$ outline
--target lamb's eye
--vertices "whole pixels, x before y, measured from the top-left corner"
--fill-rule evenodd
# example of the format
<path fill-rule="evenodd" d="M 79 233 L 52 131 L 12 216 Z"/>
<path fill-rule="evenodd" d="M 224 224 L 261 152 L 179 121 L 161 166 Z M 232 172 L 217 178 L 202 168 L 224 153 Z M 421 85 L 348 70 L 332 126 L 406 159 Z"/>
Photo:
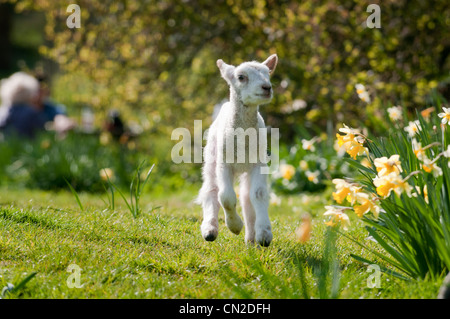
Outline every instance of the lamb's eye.
<path fill-rule="evenodd" d="M 245 76 L 243 75 L 238 75 L 238 80 L 240 81 L 244 81 L 245 80 Z"/>

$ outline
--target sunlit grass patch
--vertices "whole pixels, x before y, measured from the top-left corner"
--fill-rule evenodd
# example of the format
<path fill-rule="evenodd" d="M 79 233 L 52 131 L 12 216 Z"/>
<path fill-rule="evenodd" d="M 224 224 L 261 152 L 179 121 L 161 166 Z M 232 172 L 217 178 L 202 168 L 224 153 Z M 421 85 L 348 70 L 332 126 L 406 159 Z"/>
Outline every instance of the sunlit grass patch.
<path fill-rule="evenodd" d="M 12 201 L 8 203 L 2 202 L 0 217 L 0 287 L 20 282 L 26 274 L 37 273 L 18 294 L 8 296 L 16 298 L 263 298 L 372 298 L 435 297 L 441 279 L 424 281 L 420 283 L 406 282 L 381 273 L 381 288 L 367 289 L 367 267 L 355 261 L 349 254 L 357 254 L 369 258 L 370 254 L 358 245 L 338 235 L 332 267 L 326 267 L 326 227 L 322 216 L 323 206 L 331 196 L 331 189 L 323 194 L 281 197 L 281 203 L 270 207 L 274 236 L 271 246 L 263 249 L 245 245 L 243 233 L 236 237 L 227 230 L 222 215 L 219 221 L 221 234 L 213 244 L 203 240 L 200 233 L 201 210 L 186 199 L 196 197 L 193 191 L 163 196 L 142 196 L 142 206 L 161 205 L 161 209 L 151 214 L 143 213 L 138 219 L 132 218 L 125 204 L 119 204 L 113 212 L 97 195 L 81 194 L 80 199 L 86 206 L 82 212 L 70 192 L 50 193 L 39 191 L 18 191 L 2 189 L 2 194 Z M 310 211 L 312 218 L 311 238 L 305 243 L 298 243 L 295 231 L 301 222 L 300 215 Z M 77 264 L 81 269 L 80 282 L 83 288 L 68 288 L 67 281 L 69 276 L 68 265 Z M 349 234 L 362 241 L 366 240 L 367 234 L 362 227 L 349 228 Z M 352 225 L 357 225 L 363 221 L 351 216 Z M 376 243 L 367 240 L 371 249 L 378 249 Z M 420 295 L 412 293 L 410 289 L 420 287 Z"/>

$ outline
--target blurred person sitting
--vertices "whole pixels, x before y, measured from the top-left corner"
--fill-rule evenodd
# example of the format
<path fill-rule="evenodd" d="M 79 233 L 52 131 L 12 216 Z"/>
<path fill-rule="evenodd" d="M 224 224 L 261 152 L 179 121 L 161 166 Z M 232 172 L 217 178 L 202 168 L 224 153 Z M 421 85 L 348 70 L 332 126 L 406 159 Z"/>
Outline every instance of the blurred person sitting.
<path fill-rule="evenodd" d="M 65 111 L 65 107 L 63 105 L 57 104 L 50 100 L 50 89 L 44 74 L 37 74 L 36 77 L 39 83 L 39 90 L 38 97 L 35 104 L 37 109 L 45 115 L 47 121 L 54 121 L 56 115 L 67 115 Z"/>
<path fill-rule="evenodd" d="M 1 82 L 0 94 L 2 102 L 0 109 L 0 128 L 6 137 L 16 134 L 21 137 L 33 138 L 37 132 L 44 129 L 46 121 L 45 116 L 34 107 L 38 99 L 39 93 L 39 81 L 32 76 L 23 72 L 17 72 Z"/>
<path fill-rule="evenodd" d="M 45 118 L 46 122 L 50 122 L 50 124 L 46 126 L 47 129 L 56 131 L 60 137 L 64 137 L 68 131 L 76 127 L 76 122 L 72 119 L 68 117 L 65 111 L 65 106 L 55 103 L 50 100 L 50 89 L 46 79 L 45 75 L 41 73 L 36 75 L 36 78 L 39 83 L 39 90 L 37 98 L 35 101 L 34 106 Z"/>

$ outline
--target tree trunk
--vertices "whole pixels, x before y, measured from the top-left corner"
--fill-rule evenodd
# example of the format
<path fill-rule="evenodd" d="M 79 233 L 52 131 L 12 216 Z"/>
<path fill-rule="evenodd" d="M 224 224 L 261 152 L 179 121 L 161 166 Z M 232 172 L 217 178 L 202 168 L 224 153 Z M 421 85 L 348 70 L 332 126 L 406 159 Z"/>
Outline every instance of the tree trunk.
<path fill-rule="evenodd" d="M 14 7 L 13 4 L 7 3 L 2 3 L 0 6 L 0 70 L 8 70 L 11 68 L 12 54 L 11 36 L 12 26 L 12 19 L 14 11 Z"/>

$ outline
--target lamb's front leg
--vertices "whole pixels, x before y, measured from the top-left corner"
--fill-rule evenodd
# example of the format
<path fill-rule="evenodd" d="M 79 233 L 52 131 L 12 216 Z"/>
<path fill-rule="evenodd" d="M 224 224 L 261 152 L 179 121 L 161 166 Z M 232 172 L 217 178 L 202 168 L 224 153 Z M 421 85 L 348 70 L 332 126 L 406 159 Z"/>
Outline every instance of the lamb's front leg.
<path fill-rule="evenodd" d="M 255 227 L 255 239 L 258 244 L 262 246 L 269 246 L 273 238 L 271 229 L 271 225 L 268 214 L 269 199 L 269 195 L 267 185 L 267 176 L 260 173 L 260 167 L 257 166 L 253 169 L 251 174 L 250 197 L 251 202 L 255 211 L 256 216 Z"/>
<path fill-rule="evenodd" d="M 230 231 L 236 234 L 239 234 L 243 227 L 242 221 L 236 211 L 236 205 L 237 201 L 233 186 L 233 173 L 230 167 L 226 164 L 219 164 L 216 171 L 217 181 L 219 191 L 218 195 L 220 203 L 224 210 L 225 214 L 225 222 Z"/>
<path fill-rule="evenodd" d="M 216 183 L 215 174 L 215 162 L 210 163 L 206 162 L 203 171 L 204 181 L 199 193 L 198 201 L 202 204 L 203 210 L 203 221 L 201 227 L 202 235 L 206 241 L 212 241 L 216 239 L 218 235 L 219 224 L 218 221 L 218 214 L 220 207 L 218 199 L 218 187 Z"/>

